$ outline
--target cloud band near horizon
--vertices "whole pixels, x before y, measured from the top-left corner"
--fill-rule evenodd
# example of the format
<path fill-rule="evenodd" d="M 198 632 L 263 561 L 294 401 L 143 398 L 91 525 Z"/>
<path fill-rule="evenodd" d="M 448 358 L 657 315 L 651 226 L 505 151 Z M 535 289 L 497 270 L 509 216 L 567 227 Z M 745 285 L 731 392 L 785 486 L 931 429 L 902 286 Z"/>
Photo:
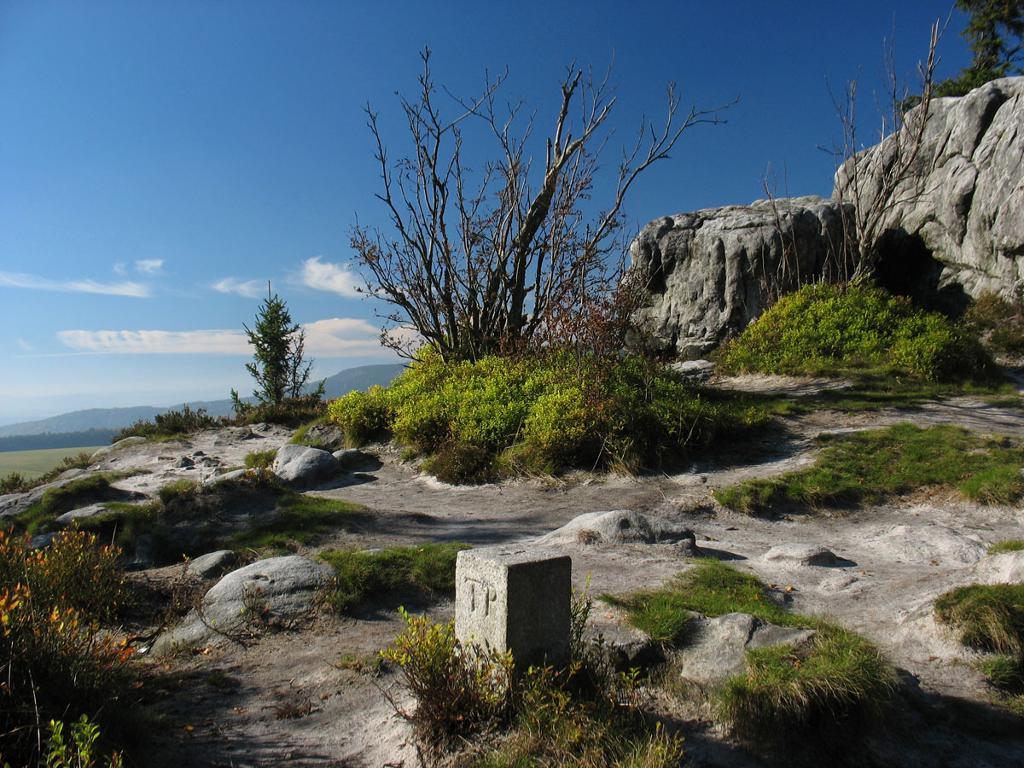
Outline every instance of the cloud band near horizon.
<path fill-rule="evenodd" d="M 57 333 L 57 337 L 66 347 L 81 352 L 96 354 L 181 354 L 249 356 L 253 353 L 245 333 L 235 330 L 204 330 L 182 331 L 152 330 L 64 330 Z M 393 357 L 395 352 L 380 345 L 379 329 L 367 321 L 353 318 L 329 318 L 304 324 L 306 353 L 311 356 L 327 357 L 368 356 Z"/>

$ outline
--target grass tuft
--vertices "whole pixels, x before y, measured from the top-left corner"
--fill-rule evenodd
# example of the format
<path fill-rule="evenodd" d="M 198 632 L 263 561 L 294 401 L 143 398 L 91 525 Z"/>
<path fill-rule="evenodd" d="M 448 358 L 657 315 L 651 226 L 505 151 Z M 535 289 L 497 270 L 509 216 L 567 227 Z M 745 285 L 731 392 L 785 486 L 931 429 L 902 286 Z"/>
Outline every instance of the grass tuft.
<path fill-rule="evenodd" d="M 988 549 L 988 555 L 994 555 L 1020 551 L 1024 551 L 1024 540 L 1018 539 L 1009 539 L 993 543 Z"/>
<path fill-rule="evenodd" d="M 950 590 L 939 597 L 934 604 L 936 620 L 954 629 L 965 646 L 994 654 L 980 664 L 981 670 L 998 693 L 997 700 L 1013 712 L 1024 716 L 1024 584 L 1008 584 L 980 585 L 976 584 Z"/>
<path fill-rule="evenodd" d="M 231 538 L 229 544 L 234 548 L 287 550 L 294 549 L 295 545 L 306 545 L 318 538 L 333 532 L 351 522 L 364 508 L 359 505 L 328 498 L 306 495 L 284 490 L 278 500 L 276 512 L 267 520 L 256 524 Z"/>
<path fill-rule="evenodd" d="M 785 644 L 747 651 L 747 671 L 726 681 L 716 700 L 720 715 L 733 726 L 741 737 L 751 738 L 833 731 L 838 727 L 845 728 L 877 717 L 895 692 L 898 682 L 895 672 L 871 643 L 855 634 L 835 626 L 820 626 L 810 643 L 796 649 Z"/>
<path fill-rule="evenodd" d="M 244 464 L 247 469 L 270 469 L 276 457 L 277 451 L 272 449 L 262 451 L 250 452 L 245 457 Z"/>
<path fill-rule="evenodd" d="M 321 553 L 320 557 L 334 568 L 336 576 L 328 592 L 328 601 L 338 612 L 347 612 L 366 604 L 371 600 L 391 595 L 408 599 L 411 593 L 420 598 L 433 598 L 453 595 L 455 590 L 455 568 L 457 553 L 469 546 L 455 542 L 414 547 L 391 548 L 373 552 L 329 550 Z"/>
<path fill-rule="evenodd" d="M 953 487 L 968 498 L 987 504 L 1012 504 L 1024 495 L 1024 448 L 1012 440 L 983 438 L 959 427 L 943 425 L 923 429 L 910 424 L 899 424 L 892 427 L 818 439 L 825 445 L 812 467 L 768 479 L 756 479 L 714 490 L 714 497 L 724 506 L 749 514 L 773 513 L 794 508 L 836 507 L 876 502 L 886 497 L 928 487 Z"/>

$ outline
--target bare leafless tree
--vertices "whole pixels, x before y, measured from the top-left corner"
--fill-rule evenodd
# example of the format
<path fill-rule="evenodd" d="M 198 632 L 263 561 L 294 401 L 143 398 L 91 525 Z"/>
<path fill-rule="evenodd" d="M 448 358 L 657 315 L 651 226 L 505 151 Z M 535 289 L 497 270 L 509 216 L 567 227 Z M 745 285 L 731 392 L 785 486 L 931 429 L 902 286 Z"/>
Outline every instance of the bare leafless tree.
<path fill-rule="evenodd" d="M 922 92 L 916 107 L 904 113 L 902 107 L 908 102 L 908 90 L 899 85 L 891 40 L 886 49 L 885 63 L 888 87 L 886 108 L 882 111 L 878 146 L 865 150 L 858 139 L 857 80 L 850 81 L 841 97 L 832 94 L 833 103 L 842 128 L 842 141 L 831 150 L 837 159 L 836 196 L 839 203 L 852 203 L 852 215 L 844 221 L 851 230 L 845 240 L 854 250 L 851 261 L 854 265 L 852 280 L 857 283 L 874 275 L 879 259 L 878 242 L 900 208 L 915 201 L 928 191 L 924 187 L 933 159 L 923 152 L 927 126 L 932 113 L 936 51 L 940 36 L 940 23 L 932 24 L 927 59 L 919 66 Z"/>
<path fill-rule="evenodd" d="M 623 150 L 606 208 L 588 217 L 601 151 L 608 139 L 605 124 L 616 103 L 607 74 L 600 80 L 572 65 L 561 84 L 560 105 L 549 136 L 545 137 L 542 170 L 528 153 L 536 117 L 523 118 L 521 102 L 502 107 L 497 98 L 508 74 L 486 79 L 483 94 L 467 100 L 445 91 L 455 109 L 454 117 L 443 117 L 430 66 L 430 50 L 424 50 L 417 97 L 400 99 L 414 152 L 392 163 L 374 110 L 367 106 L 368 126 L 374 138 L 383 189 L 377 196 L 385 204 L 391 225 L 384 229 L 355 226 L 351 242 L 371 295 L 389 305 L 385 343 L 409 353 L 408 335 L 393 329 L 411 329 L 448 359 L 476 359 L 486 354 L 517 351 L 533 345 L 572 341 L 573 316 L 587 313 L 606 300 L 616 283 L 614 255 L 625 253 L 623 199 L 638 176 L 653 164 L 666 158 L 684 132 L 698 123 L 720 123 L 721 108 L 691 111 L 681 116 L 675 88 L 669 85 L 666 117 L 660 127 L 642 119 L 635 143 Z M 465 158 L 479 153 L 479 146 L 464 154 L 463 143 L 470 125 L 481 129 L 494 149 L 493 159 L 474 171 Z"/>

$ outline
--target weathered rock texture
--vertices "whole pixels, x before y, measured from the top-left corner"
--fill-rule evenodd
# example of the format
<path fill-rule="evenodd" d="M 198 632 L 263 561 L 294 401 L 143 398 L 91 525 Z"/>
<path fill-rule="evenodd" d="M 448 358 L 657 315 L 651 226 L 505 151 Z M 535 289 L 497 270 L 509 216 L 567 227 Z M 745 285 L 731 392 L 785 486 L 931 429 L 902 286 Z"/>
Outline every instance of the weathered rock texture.
<path fill-rule="evenodd" d="M 910 269 L 935 282 L 931 287 L 976 297 L 989 290 L 1009 294 L 1024 282 L 1024 76 L 992 81 L 960 98 L 942 98 L 933 100 L 922 144 L 915 161 L 915 172 L 898 186 L 878 228 L 879 239 L 888 239 L 893 245 L 891 272 L 894 276 Z M 878 195 L 880 175 L 890 166 L 901 142 L 894 135 L 843 165 L 836 175 L 833 197 L 862 206 Z M 937 263 L 931 271 L 927 263 L 914 260 L 913 251 L 905 246 L 918 241 Z M 886 244 L 882 243 L 882 273 L 886 273 Z M 859 169 L 856 190 L 851 182 L 854 168 Z"/>
<path fill-rule="evenodd" d="M 880 176 L 889 168 L 899 139 L 893 136 L 848 162 L 835 174 L 833 198 L 801 197 L 703 210 L 657 219 L 643 228 L 631 247 L 631 274 L 649 285 L 647 304 L 636 313 L 637 330 L 632 343 L 687 358 L 699 357 L 741 331 L 781 294 L 808 280 L 845 280 L 851 267 L 845 247 L 856 232 L 850 217 L 855 205 L 862 212 L 878 194 Z M 962 310 L 970 299 L 990 290 L 1009 296 L 1024 283 L 1024 76 L 993 81 L 961 98 L 934 99 L 920 151 L 914 157 L 913 171 L 880 206 L 884 214 L 872 233 L 879 257 L 878 276 L 883 286 L 943 309 Z M 856 166 L 858 184 L 850 184 Z"/>
<path fill-rule="evenodd" d="M 649 286 L 649 302 L 635 316 L 642 334 L 634 341 L 688 358 L 698 357 L 718 346 L 728 335 L 740 332 L 782 293 L 797 286 L 801 280 L 841 270 L 843 227 L 840 204 L 820 197 L 802 197 L 774 201 L 758 201 L 746 206 L 730 206 L 665 217 L 645 226 L 631 247 L 632 274 L 642 276 Z"/>
<path fill-rule="evenodd" d="M 326 583 L 333 573 L 329 566 L 298 555 L 291 555 L 261 560 L 227 574 L 206 593 L 199 607 L 190 612 L 180 624 L 158 637 L 152 649 L 154 653 L 162 653 L 238 639 L 254 632 L 262 625 L 295 619 L 311 610 L 317 591 Z"/>

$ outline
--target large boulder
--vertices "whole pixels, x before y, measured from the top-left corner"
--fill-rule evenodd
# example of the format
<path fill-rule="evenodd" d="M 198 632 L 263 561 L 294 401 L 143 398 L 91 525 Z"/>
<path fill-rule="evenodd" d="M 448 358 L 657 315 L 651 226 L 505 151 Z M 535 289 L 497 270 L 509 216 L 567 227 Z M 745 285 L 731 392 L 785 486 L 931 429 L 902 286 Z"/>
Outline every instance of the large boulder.
<path fill-rule="evenodd" d="M 199 608 L 190 612 L 180 624 L 157 638 L 152 650 L 158 654 L 245 638 L 261 625 L 284 622 L 298 618 L 310 611 L 317 593 L 334 572 L 328 565 L 297 555 L 291 555 L 261 560 L 225 575 L 205 594 Z"/>
<path fill-rule="evenodd" d="M 892 286 L 918 293 L 937 292 L 952 299 L 994 291 L 1009 296 L 1024 280 L 1024 76 L 991 81 L 962 97 L 934 98 L 913 168 L 890 195 L 883 194 L 881 180 L 890 170 L 894 159 L 910 145 L 915 114 L 908 116 L 902 136 L 892 136 L 847 162 L 837 171 L 833 197 L 854 203 L 861 210 L 881 197 L 886 201 L 877 233 L 882 281 L 918 280 L 918 284 Z"/>
<path fill-rule="evenodd" d="M 633 344 L 688 358 L 698 358 L 719 345 L 726 337 L 740 332 L 766 309 L 780 293 L 794 288 L 803 280 L 830 275 L 838 269 L 843 240 L 842 206 L 821 197 L 801 197 L 774 201 L 764 200 L 745 206 L 729 206 L 664 217 L 645 226 L 631 246 L 631 276 L 644 280 L 649 292 L 646 304 L 634 316 L 638 329 Z"/>
<path fill-rule="evenodd" d="M 302 485 L 325 479 L 339 472 L 341 468 L 338 460 L 327 451 L 302 445 L 288 444 L 279 449 L 273 462 L 272 469 L 275 475 L 284 482 Z"/>

